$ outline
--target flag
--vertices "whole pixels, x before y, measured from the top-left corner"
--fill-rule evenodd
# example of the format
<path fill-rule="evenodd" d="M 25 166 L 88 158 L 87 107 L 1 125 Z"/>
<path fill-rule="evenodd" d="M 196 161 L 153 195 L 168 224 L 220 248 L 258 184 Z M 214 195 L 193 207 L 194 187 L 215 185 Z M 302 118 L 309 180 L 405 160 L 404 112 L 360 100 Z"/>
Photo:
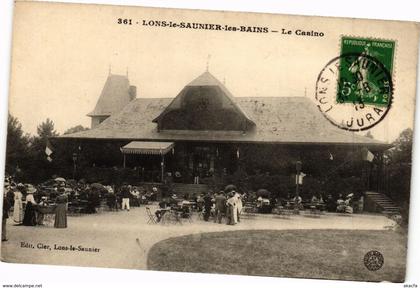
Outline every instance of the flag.
<path fill-rule="evenodd" d="M 366 161 L 372 162 L 373 161 L 375 156 L 374 155 L 373 153 L 366 148 L 364 148 L 362 152 L 362 159 Z"/>
<path fill-rule="evenodd" d="M 305 173 L 301 172 L 299 176 L 299 184 L 302 185 L 303 183 L 303 178 L 307 175 Z"/>
<path fill-rule="evenodd" d="M 47 141 L 45 151 L 46 155 L 49 156 L 53 153 L 52 146 L 48 140 Z"/>
<path fill-rule="evenodd" d="M 299 173 L 301 174 L 297 174 L 296 177 L 296 183 L 300 185 L 304 184 L 303 183 L 303 179 L 306 175 L 305 173 L 301 172 Z"/>

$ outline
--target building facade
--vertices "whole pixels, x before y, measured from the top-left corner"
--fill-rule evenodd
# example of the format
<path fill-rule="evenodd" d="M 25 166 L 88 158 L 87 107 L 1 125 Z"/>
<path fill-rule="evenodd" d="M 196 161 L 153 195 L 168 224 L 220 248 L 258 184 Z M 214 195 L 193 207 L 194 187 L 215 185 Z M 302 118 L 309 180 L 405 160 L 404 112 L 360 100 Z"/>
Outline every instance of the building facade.
<path fill-rule="evenodd" d="M 92 129 L 72 134 L 64 135 L 54 139 L 57 146 L 64 142 L 70 145 L 67 154 L 78 153 L 84 167 L 95 167 L 136 170 L 139 182 L 157 182 L 164 181 L 166 175 L 170 175 L 176 182 L 191 183 L 223 182 L 222 179 L 241 170 L 248 175 L 261 173 L 291 175 L 296 172 L 295 163 L 300 160 L 307 174 L 321 179 L 336 168 L 344 165 L 348 162 L 356 163 L 352 169 L 363 169 L 355 177 L 372 178 L 373 174 L 380 173 L 382 154 L 390 145 L 377 140 L 354 133 L 341 130 L 328 122 L 318 110 L 316 104 L 306 97 L 234 97 L 223 84 L 210 73 L 206 71 L 188 84 L 173 98 L 135 98 L 135 89 L 125 76 L 109 75 L 95 108 L 89 115 L 92 119 Z M 363 151 L 369 149 L 375 156 L 375 169 L 366 170 L 361 162 Z M 381 186 L 365 179 L 372 185 Z"/>

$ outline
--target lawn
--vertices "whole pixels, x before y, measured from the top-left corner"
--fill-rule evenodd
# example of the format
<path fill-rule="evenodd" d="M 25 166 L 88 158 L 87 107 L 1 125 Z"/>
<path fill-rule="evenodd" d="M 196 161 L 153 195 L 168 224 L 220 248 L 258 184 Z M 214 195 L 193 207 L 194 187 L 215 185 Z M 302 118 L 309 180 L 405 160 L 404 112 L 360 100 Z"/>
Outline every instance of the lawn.
<path fill-rule="evenodd" d="M 155 244 L 151 249 L 148 255 L 148 269 L 155 270 L 249 275 L 312 278 L 372 281 L 380 281 L 403 282 L 405 276 L 406 248 L 407 238 L 403 234 L 392 231 L 340 230 L 244 230 L 236 231 L 196 234 L 166 239 Z M 380 251 L 384 257 L 384 266 L 377 271 L 369 271 L 363 264 L 364 255 L 371 250 Z"/>

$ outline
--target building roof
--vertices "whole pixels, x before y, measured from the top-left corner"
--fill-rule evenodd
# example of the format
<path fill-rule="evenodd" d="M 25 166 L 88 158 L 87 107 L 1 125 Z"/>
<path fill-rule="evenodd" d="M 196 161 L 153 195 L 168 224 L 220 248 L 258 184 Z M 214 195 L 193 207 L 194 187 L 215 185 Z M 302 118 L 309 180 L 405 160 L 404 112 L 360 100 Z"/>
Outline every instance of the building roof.
<path fill-rule="evenodd" d="M 93 111 L 86 115 L 91 117 L 96 116 L 109 116 L 116 112 L 121 111 L 131 100 L 130 96 L 129 91 L 130 84 L 127 76 L 121 75 L 109 74 L 101 93 L 99 98 Z"/>
<path fill-rule="evenodd" d="M 164 111 L 174 98 L 138 98 L 128 104 L 118 113 L 108 118 L 97 127 L 93 129 L 76 133 L 60 136 L 60 138 L 107 139 L 156 141 L 200 141 L 223 142 L 244 142 L 267 143 L 298 144 L 337 144 L 379 146 L 389 146 L 389 144 L 351 132 L 340 129 L 328 122 L 317 108 L 316 104 L 306 97 L 236 97 L 235 102 L 252 120 L 256 124 L 253 129 L 244 133 L 236 131 L 203 131 L 181 130 L 162 130 L 158 132 L 157 124 L 152 121 Z M 198 81 L 209 81 L 203 78 Z"/>
<path fill-rule="evenodd" d="M 235 98 L 222 82 L 221 82 L 208 71 L 206 71 L 196 78 L 184 87 L 180 92 L 167 106 L 162 113 L 157 116 L 152 122 L 158 122 L 159 118 L 163 117 L 167 113 L 172 110 L 176 109 L 182 101 L 182 97 L 193 87 L 215 87 L 219 88 L 219 94 L 222 98 L 226 98 L 226 101 L 232 106 L 234 110 L 245 118 L 251 126 L 256 125 L 242 108 L 236 104 Z"/>

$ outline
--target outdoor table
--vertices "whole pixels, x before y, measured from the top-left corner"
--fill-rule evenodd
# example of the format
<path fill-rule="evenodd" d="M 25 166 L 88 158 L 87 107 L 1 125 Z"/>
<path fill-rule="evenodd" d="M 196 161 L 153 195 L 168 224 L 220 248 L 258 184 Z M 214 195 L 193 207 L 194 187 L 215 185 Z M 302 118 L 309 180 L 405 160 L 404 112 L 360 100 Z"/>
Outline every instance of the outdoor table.
<path fill-rule="evenodd" d="M 293 213 L 296 214 L 300 214 L 300 210 L 303 206 L 302 203 L 300 203 L 296 205 L 297 204 L 293 201 L 291 201 L 286 204 L 286 208 L 290 210 L 293 210 Z"/>
<path fill-rule="evenodd" d="M 179 202 L 180 206 L 185 206 L 183 205 L 188 206 L 192 206 L 196 203 L 194 202 L 188 201 L 184 200 L 184 201 Z"/>
<path fill-rule="evenodd" d="M 174 209 L 171 209 L 170 213 L 168 214 L 172 216 L 172 220 L 173 220 L 175 224 L 181 224 L 182 226 L 182 220 L 181 222 L 182 215 L 182 211 Z"/>
<path fill-rule="evenodd" d="M 249 205 L 245 205 L 247 206 L 243 206 L 243 210 L 242 211 L 244 212 L 241 217 L 242 217 L 246 216 L 244 217 L 250 216 L 248 217 L 256 216 L 257 211 L 258 213 L 258 208 L 255 206 Z"/>
<path fill-rule="evenodd" d="M 312 203 L 310 203 L 309 207 L 310 211 L 310 215 L 311 214 L 318 216 L 321 215 L 321 212 L 323 208 L 324 206 L 325 208 L 325 204 L 320 203 L 316 202 Z"/>
<path fill-rule="evenodd" d="M 170 207 L 166 207 L 164 208 L 160 208 L 155 211 L 157 212 L 161 212 L 160 221 L 160 223 L 164 224 L 165 222 L 170 220 L 168 216 L 169 213 L 168 213 L 171 209 Z"/>
<path fill-rule="evenodd" d="M 55 216 L 55 211 L 56 205 L 54 204 L 50 204 L 52 205 L 43 206 L 45 205 L 37 205 L 36 204 L 35 209 L 38 213 L 38 219 L 42 218 L 42 222 L 37 224 L 43 225 L 46 224 L 44 225 L 52 226 L 54 222 Z"/>
<path fill-rule="evenodd" d="M 68 202 L 68 210 L 69 214 L 74 215 L 79 215 L 87 209 L 88 201 L 86 200 L 74 200 L 76 201 Z"/>
<path fill-rule="evenodd" d="M 291 210 L 286 207 L 281 205 L 277 205 L 277 206 L 273 208 L 272 213 L 273 213 L 280 216 L 288 217 L 290 216 L 290 212 Z"/>
<path fill-rule="evenodd" d="M 176 209 L 172 209 L 168 207 L 169 208 L 163 208 L 159 210 L 161 211 L 165 211 L 165 213 L 163 214 L 160 222 L 163 224 L 168 223 L 172 223 L 170 222 L 177 224 L 177 223 L 182 224 L 181 219 L 181 215 L 182 211 Z"/>

